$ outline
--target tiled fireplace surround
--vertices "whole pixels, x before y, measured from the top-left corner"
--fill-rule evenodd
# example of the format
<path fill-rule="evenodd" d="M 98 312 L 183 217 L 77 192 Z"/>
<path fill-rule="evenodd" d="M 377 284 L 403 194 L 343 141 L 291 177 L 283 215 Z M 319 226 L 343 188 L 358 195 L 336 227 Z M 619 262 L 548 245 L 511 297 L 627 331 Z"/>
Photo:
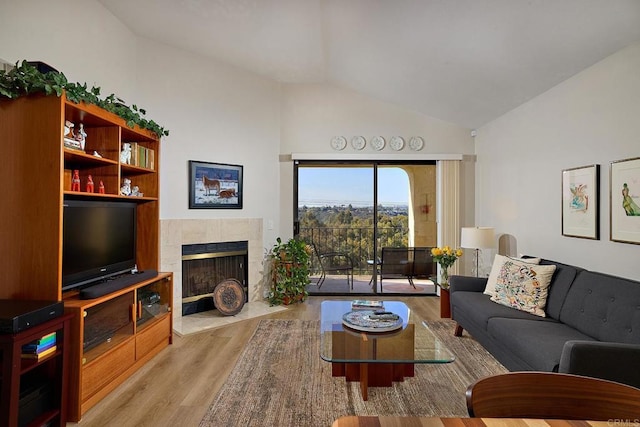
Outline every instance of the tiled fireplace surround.
<path fill-rule="evenodd" d="M 263 219 L 172 219 L 160 221 L 161 249 L 160 270 L 173 272 L 174 276 L 173 291 L 173 318 L 175 331 L 181 335 L 203 329 L 220 326 L 245 318 L 266 314 L 281 308 L 271 308 L 264 302 L 262 278 L 264 252 L 263 241 Z M 248 241 L 248 301 L 241 313 L 235 316 L 228 318 L 216 313 L 198 313 L 187 316 L 183 319 L 182 312 L 182 245 L 207 243 L 228 242 L 234 241 Z"/>

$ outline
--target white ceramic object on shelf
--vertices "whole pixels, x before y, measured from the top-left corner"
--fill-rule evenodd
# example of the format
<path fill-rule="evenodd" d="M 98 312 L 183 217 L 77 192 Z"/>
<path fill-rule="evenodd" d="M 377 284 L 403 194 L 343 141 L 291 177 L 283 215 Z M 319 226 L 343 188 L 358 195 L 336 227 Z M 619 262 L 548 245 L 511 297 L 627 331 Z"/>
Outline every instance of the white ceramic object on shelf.
<path fill-rule="evenodd" d="M 361 150 L 365 147 L 366 143 L 365 137 L 361 136 L 354 136 L 351 140 L 351 144 L 353 148 L 357 150 Z"/>
<path fill-rule="evenodd" d="M 424 142 L 423 138 L 418 136 L 413 136 L 409 141 L 409 146 L 412 150 L 417 151 L 421 150 L 424 146 Z"/>
<path fill-rule="evenodd" d="M 396 151 L 399 151 L 403 149 L 405 143 L 403 138 L 399 136 L 395 136 L 390 139 L 390 140 L 389 144 L 392 149 Z"/>
<path fill-rule="evenodd" d="M 346 147 L 347 143 L 347 141 L 345 137 L 341 136 L 337 136 L 331 139 L 331 147 L 335 150 L 342 150 Z"/>
<path fill-rule="evenodd" d="M 375 150 L 379 151 L 383 149 L 385 145 L 385 141 L 383 137 L 379 136 L 376 136 L 371 139 L 370 144 L 374 150 Z"/>

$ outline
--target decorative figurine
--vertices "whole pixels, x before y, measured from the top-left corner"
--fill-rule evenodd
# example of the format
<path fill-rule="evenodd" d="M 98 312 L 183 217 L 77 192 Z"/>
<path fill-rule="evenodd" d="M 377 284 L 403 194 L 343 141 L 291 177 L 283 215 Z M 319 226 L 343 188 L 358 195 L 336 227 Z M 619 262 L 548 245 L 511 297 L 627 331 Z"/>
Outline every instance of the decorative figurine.
<path fill-rule="evenodd" d="M 132 149 L 130 143 L 123 143 L 122 146 L 122 150 L 120 154 L 120 160 L 121 164 L 131 164 L 131 153 Z"/>
<path fill-rule="evenodd" d="M 102 180 L 100 180 L 99 185 L 98 193 L 101 194 L 105 194 L 105 188 Z"/>
<path fill-rule="evenodd" d="M 79 170 L 74 170 L 73 173 L 71 185 L 71 191 L 80 191 L 80 185 Z"/>
<path fill-rule="evenodd" d="M 94 183 L 92 179 L 92 175 L 88 175 L 88 180 L 86 186 L 86 192 L 91 193 L 95 192 L 94 191 Z"/>
<path fill-rule="evenodd" d="M 122 195 L 127 196 L 131 195 L 131 180 L 127 178 L 124 178 L 122 188 L 121 186 L 120 193 Z"/>
<path fill-rule="evenodd" d="M 133 186 L 132 190 L 130 195 L 132 196 L 139 197 L 143 197 L 143 193 L 140 192 L 138 186 Z"/>
<path fill-rule="evenodd" d="M 67 120 L 65 121 L 64 132 L 64 138 L 66 139 L 75 140 L 75 137 L 73 129 L 75 125 L 74 124 L 73 122 Z"/>
<path fill-rule="evenodd" d="M 83 123 L 80 123 L 78 132 L 74 139 L 80 143 L 80 147 L 84 152 L 85 147 L 85 143 L 87 134 L 84 130 Z"/>
<path fill-rule="evenodd" d="M 103 158 L 102 157 L 98 152 L 94 150 L 93 155 L 94 156 L 99 158 Z"/>
<path fill-rule="evenodd" d="M 77 138 L 74 132 L 74 126 L 75 126 L 73 122 L 66 120 L 64 128 L 64 146 L 71 149 L 77 150 L 81 150 L 81 142 Z"/>

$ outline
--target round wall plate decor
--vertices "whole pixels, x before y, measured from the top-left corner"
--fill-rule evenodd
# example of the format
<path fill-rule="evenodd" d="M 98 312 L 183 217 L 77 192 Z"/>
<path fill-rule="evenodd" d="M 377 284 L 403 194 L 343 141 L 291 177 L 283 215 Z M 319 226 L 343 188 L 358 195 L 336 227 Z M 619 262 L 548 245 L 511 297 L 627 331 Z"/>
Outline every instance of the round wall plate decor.
<path fill-rule="evenodd" d="M 395 136 L 390 139 L 390 140 L 389 144 L 392 149 L 396 151 L 402 150 L 404 146 L 404 140 L 401 136 Z"/>
<path fill-rule="evenodd" d="M 385 145 L 385 141 L 383 137 L 379 136 L 376 136 L 371 139 L 370 143 L 373 149 L 378 151 L 383 149 Z"/>
<path fill-rule="evenodd" d="M 345 137 L 341 136 L 337 136 L 331 139 L 331 147 L 335 150 L 342 150 L 346 147 L 347 143 L 347 141 Z"/>
<path fill-rule="evenodd" d="M 357 150 L 361 150 L 365 147 L 366 143 L 365 137 L 361 136 L 354 136 L 351 140 L 351 144 L 353 148 Z"/>
<path fill-rule="evenodd" d="M 413 136 L 409 141 L 409 146 L 412 150 L 417 151 L 421 150 L 424 145 L 424 139 L 418 136 Z"/>
<path fill-rule="evenodd" d="M 242 309 L 246 300 L 245 291 L 243 287 L 239 281 L 235 279 L 226 279 L 215 286 L 213 293 L 213 297 L 215 306 L 221 314 L 231 316 L 239 313 Z"/>

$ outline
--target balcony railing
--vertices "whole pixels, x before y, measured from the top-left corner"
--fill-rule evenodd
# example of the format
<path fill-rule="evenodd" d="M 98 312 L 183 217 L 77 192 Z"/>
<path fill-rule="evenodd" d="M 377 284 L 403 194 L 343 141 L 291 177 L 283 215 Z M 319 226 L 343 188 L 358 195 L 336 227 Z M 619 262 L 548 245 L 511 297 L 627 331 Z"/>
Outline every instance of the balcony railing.
<path fill-rule="evenodd" d="M 385 246 L 404 247 L 408 246 L 408 229 L 401 227 L 378 228 L 377 256 L 373 255 L 374 227 L 359 228 L 343 227 L 321 227 L 313 228 L 301 227 L 299 237 L 307 243 L 314 243 L 320 253 L 333 252 L 342 252 L 350 255 L 354 263 L 354 274 L 371 274 L 371 265 L 366 261 L 380 258 L 381 247 Z M 313 269 L 317 272 L 316 260 L 313 256 Z"/>

